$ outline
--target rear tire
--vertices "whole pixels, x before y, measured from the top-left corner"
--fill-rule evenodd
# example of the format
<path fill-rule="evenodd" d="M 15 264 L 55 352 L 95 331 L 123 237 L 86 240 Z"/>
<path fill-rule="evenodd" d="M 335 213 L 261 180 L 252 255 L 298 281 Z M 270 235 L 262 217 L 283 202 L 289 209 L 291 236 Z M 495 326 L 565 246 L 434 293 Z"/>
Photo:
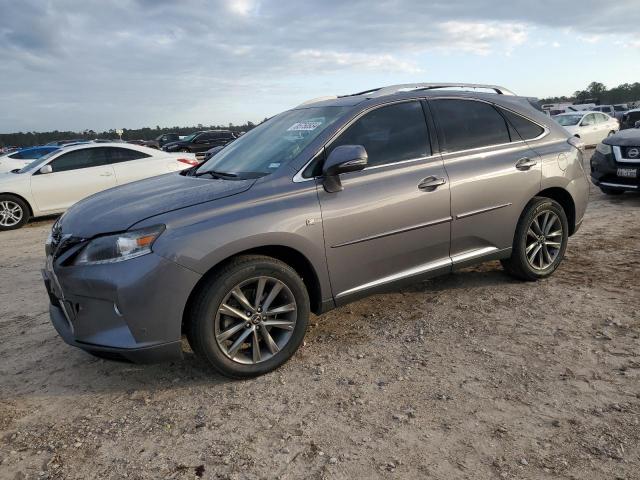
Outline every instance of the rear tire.
<path fill-rule="evenodd" d="M 197 355 L 206 360 L 220 373 L 230 378 L 248 378 L 261 375 L 280 367 L 295 353 L 303 341 L 307 328 L 310 309 L 309 295 L 302 280 L 295 270 L 283 262 L 267 256 L 248 255 L 235 258 L 219 269 L 199 289 L 188 313 L 186 333 L 190 346 Z"/>
<path fill-rule="evenodd" d="M 21 198 L 8 194 L 0 195 L 0 231 L 5 231 L 18 229 L 25 225 L 28 221 L 30 216 L 30 212 L 27 204 Z"/>
<path fill-rule="evenodd" d="M 552 199 L 541 197 L 535 197 L 526 206 L 518 222 L 512 248 L 511 258 L 500 260 L 503 266 L 508 274 L 522 280 L 533 281 L 548 277 L 557 269 L 565 254 L 568 237 L 568 223 L 566 215 L 561 205 Z"/>
<path fill-rule="evenodd" d="M 191 153 L 189 149 L 187 148 L 180 148 L 179 151 L 185 153 Z"/>
<path fill-rule="evenodd" d="M 620 189 L 611 188 L 605 187 L 600 187 L 601 191 L 606 195 L 620 195 L 624 193 L 624 190 Z"/>

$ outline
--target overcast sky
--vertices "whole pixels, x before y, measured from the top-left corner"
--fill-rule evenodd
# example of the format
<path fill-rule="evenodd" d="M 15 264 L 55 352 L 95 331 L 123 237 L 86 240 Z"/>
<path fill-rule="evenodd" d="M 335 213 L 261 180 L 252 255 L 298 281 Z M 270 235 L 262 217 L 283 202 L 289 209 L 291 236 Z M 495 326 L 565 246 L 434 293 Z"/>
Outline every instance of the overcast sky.
<path fill-rule="evenodd" d="M 453 81 L 501 84 L 523 95 L 540 97 L 572 93 L 596 80 L 610 87 L 621 83 L 640 81 L 640 0 L 593 1 L 589 0 L 451 0 L 433 1 L 317 0 L 188 0 L 0 0 L 0 132 L 120 128 L 255 122 L 316 96 L 351 93 L 383 85 L 421 81 Z"/>

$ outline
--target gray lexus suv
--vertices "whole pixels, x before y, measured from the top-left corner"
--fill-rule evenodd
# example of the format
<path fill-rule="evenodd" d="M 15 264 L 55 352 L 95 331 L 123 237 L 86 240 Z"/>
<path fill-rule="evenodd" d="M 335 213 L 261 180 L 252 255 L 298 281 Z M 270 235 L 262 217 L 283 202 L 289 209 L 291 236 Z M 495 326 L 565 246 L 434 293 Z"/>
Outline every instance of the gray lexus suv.
<path fill-rule="evenodd" d="M 147 362 L 181 358 L 183 333 L 194 351 L 224 375 L 237 378 L 261 375 L 287 362 L 303 341 L 311 311 L 317 315 L 366 295 L 497 258 L 508 273 L 521 280 L 539 280 L 552 274 L 563 259 L 568 238 L 580 227 L 587 203 L 588 187 L 580 146 L 558 124 L 532 107 L 528 100 L 501 87 L 460 84 L 414 84 L 386 87 L 344 96 L 313 100 L 271 118 L 232 143 L 207 162 L 188 171 L 156 177 L 98 193 L 76 204 L 55 223 L 46 245 L 47 260 L 43 275 L 50 300 L 50 318 L 61 337 L 68 343 L 99 356 Z"/>

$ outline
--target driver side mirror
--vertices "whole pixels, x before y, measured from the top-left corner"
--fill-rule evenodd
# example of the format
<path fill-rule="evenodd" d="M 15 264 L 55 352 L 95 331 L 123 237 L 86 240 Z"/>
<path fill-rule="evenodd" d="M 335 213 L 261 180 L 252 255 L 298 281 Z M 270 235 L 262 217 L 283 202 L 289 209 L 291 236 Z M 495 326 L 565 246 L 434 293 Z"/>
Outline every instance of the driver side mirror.
<path fill-rule="evenodd" d="M 47 164 L 40 168 L 39 173 L 44 174 L 49 174 L 53 173 L 53 170 L 50 164 Z"/>
<path fill-rule="evenodd" d="M 363 170 L 368 165 L 368 155 L 363 145 L 342 145 L 337 147 L 330 153 L 323 166 L 323 185 L 326 192 L 331 193 L 339 192 L 343 190 L 339 175 L 345 173 Z"/>

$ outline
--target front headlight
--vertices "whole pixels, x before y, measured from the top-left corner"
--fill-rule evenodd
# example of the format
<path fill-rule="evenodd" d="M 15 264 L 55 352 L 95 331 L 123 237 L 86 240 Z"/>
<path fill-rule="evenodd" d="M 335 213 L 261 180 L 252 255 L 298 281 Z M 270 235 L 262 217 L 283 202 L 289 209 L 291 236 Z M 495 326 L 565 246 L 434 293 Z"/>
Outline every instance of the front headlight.
<path fill-rule="evenodd" d="M 84 247 L 74 261 L 74 265 L 104 264 L 114 263 L 134 258 L 151 253 L 151 249 L 154 242 L 165 229 L 165 225 L 159 225 L 153 227 L 117 234 L 99 237 L 92 240 Z"/>
<path fill-rule="evenodd" d="M 612 153 L 612 149 L 611 146 L 603 143 L 599 143 L 596 147 L 596 151 L 603 155 L 608 155 Z"/>

